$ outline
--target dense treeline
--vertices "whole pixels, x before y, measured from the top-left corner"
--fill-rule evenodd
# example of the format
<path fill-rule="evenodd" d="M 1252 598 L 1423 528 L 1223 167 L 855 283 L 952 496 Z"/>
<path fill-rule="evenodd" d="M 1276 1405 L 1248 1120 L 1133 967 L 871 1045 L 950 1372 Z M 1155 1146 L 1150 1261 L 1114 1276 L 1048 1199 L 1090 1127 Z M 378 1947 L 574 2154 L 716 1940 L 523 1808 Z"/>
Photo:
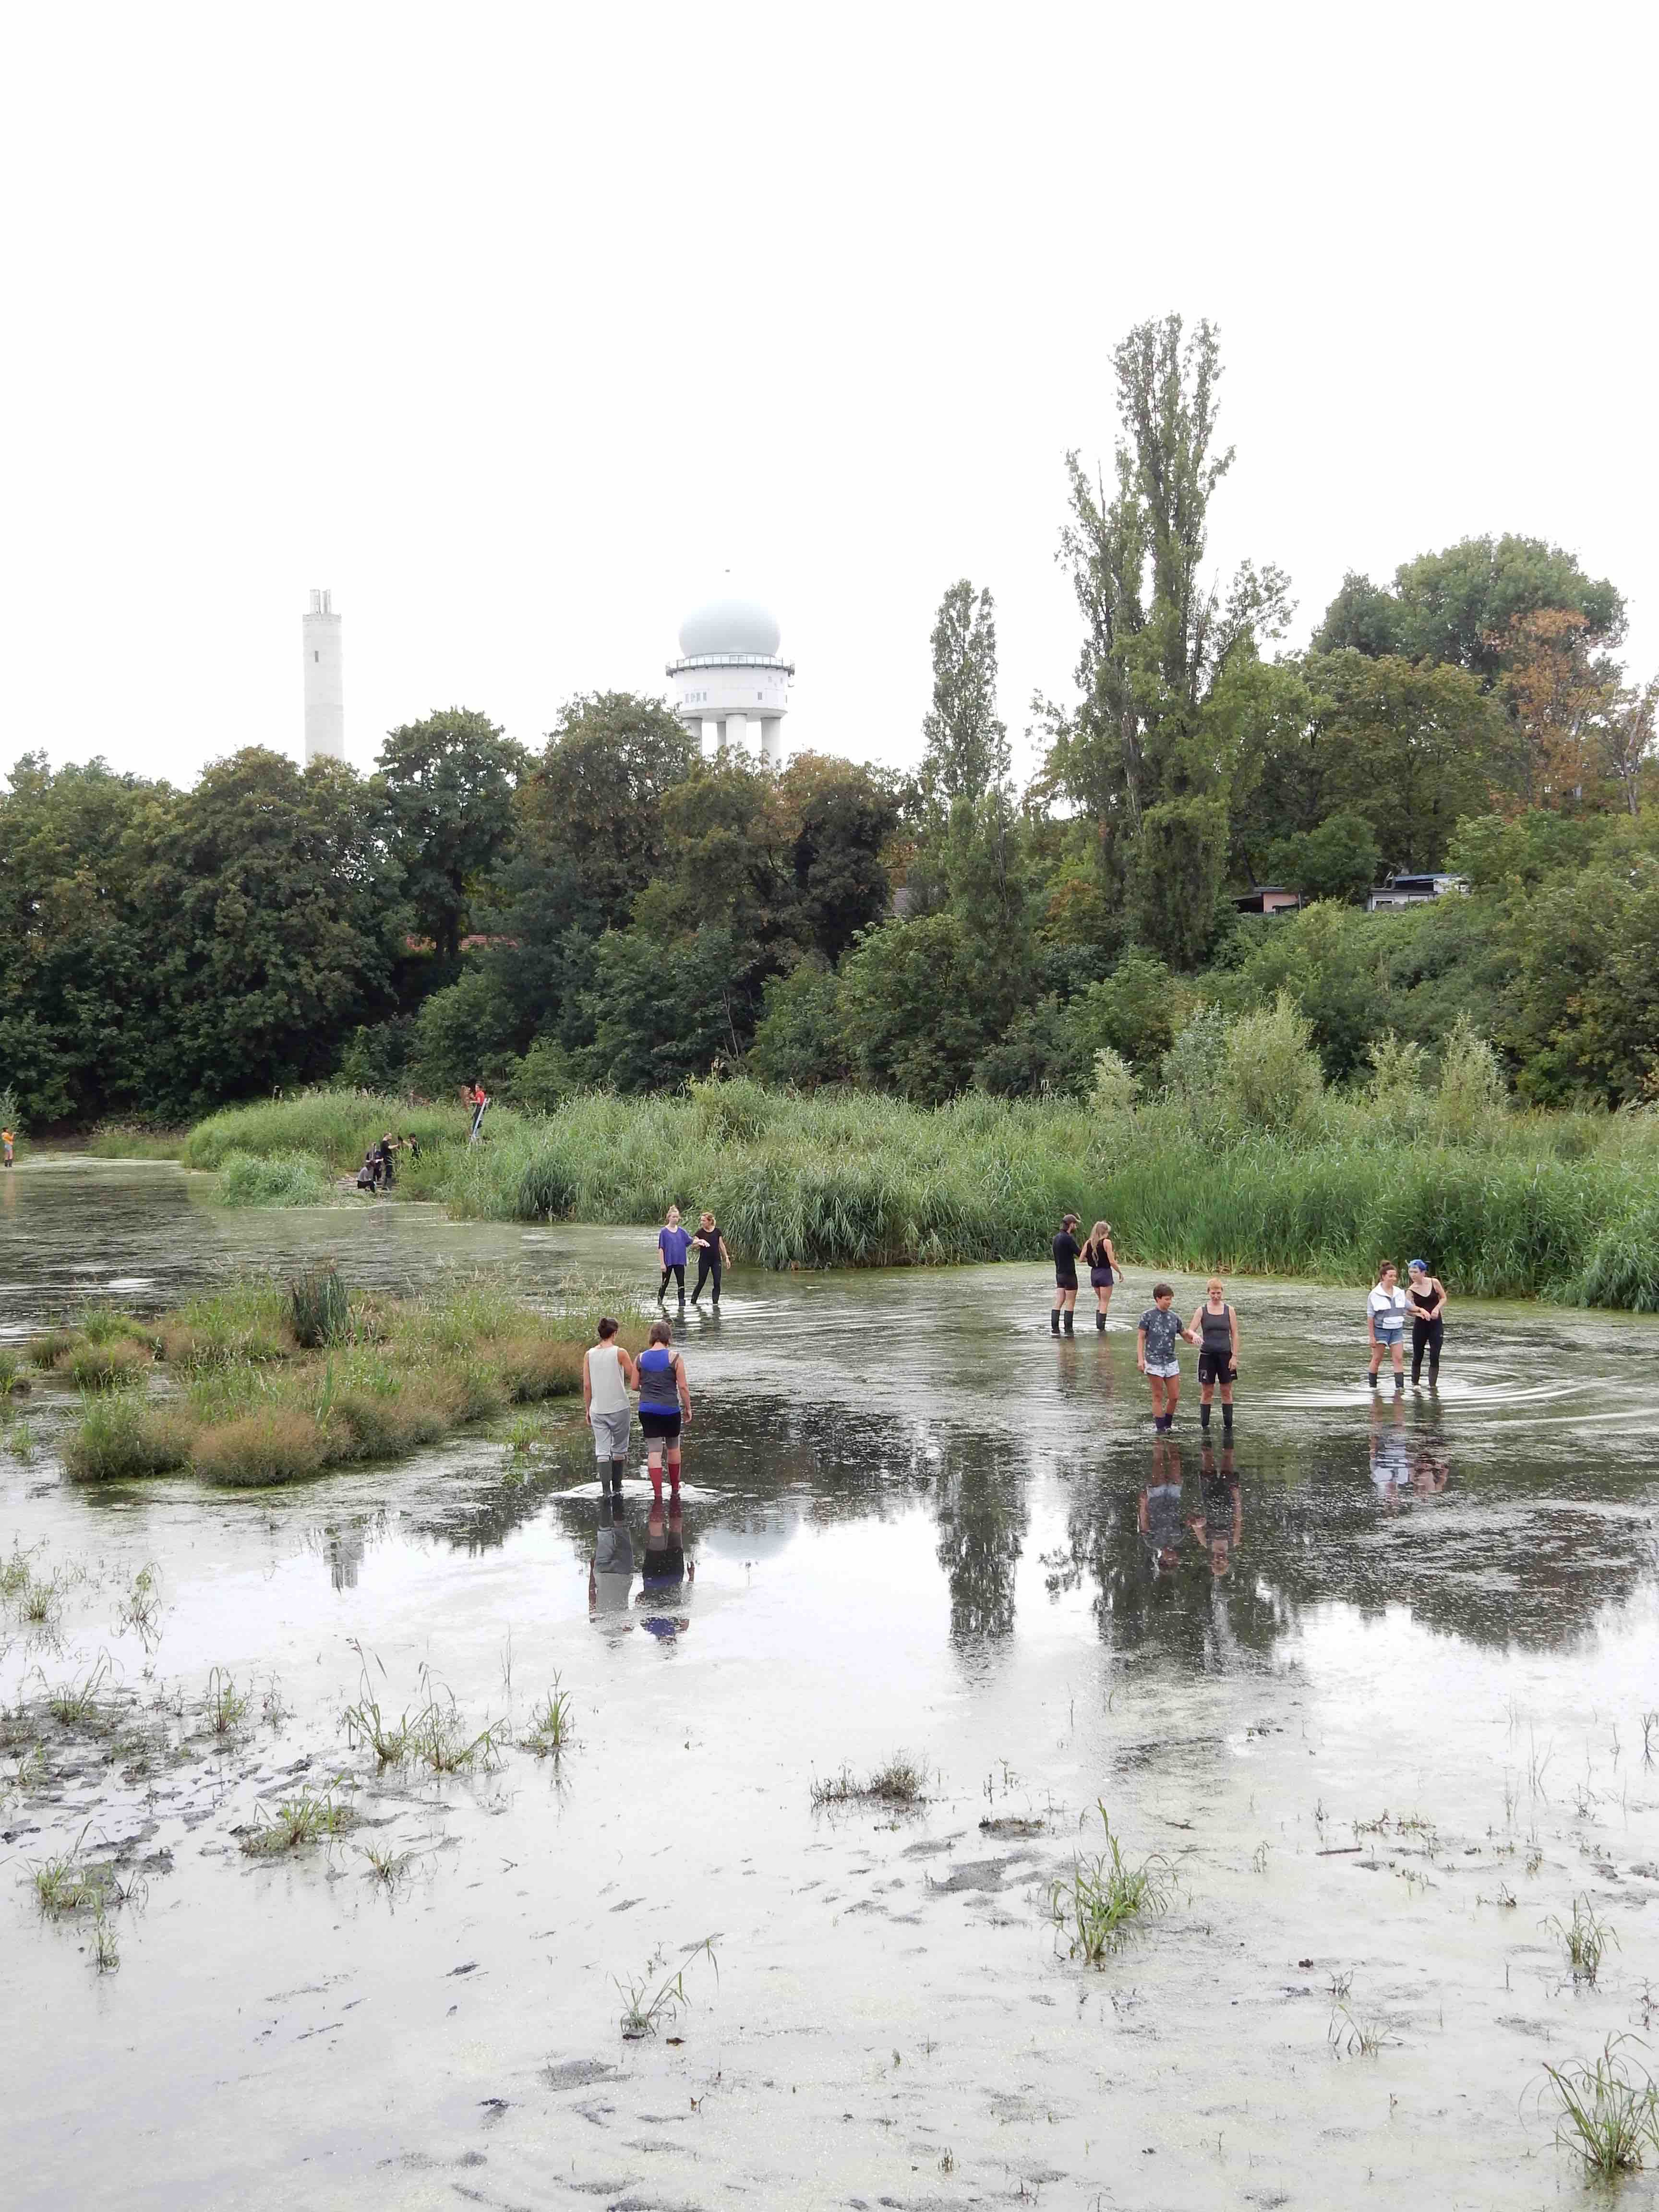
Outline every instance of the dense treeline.
<path fill-rule="evenodd" d="M 1659 811 L 1647 801 L 1656 689 L 1631 690 L 1618 663 L 1624 603 L 1562 550 L 1524 537 L 1479 538 L 1403 564 L 1389 586 L 1349 575 L 1304 653 L 1279 651 L 1291 611 L 1285 577 L 1249 561 L 1222 586 L 1205 580 L 1209 511 L 1232 457 L 1217 444 L 1217 339 L 1173 319 L 1135 330 L 1114 356 L 1122 433 L 1109 476 L 1071 456 L 1062 549 L 1082 621 L 1074 704 L 1038 705 L 1043 760 L 1029 788 L 1016 790 L 999 705 L 993 596 L 964 580 L 945 592 L 933 635 L 934 693 L 915 777 L 805 754 L 776 774 L 737 758 L 708 762 L 661 703 L 612 693 L 572 701 L 538 755 L 513 744 L 482 714 L 455 708 L 392 733 L 373 777 L 248 749 L 214 765 L 191 791 L 26 755 L 0 802 L 0 1074 L 34 1125 L 110 1115 L 187 1119 L 225 1102 L 321 1079 L 435 1093 L 472 1075 L 532 1108 L 594 1087 L 641 1094 L 741 1065 L 769 1083 L 855 1082 L 928 1104 L 968 1091 L 1091 1094 L 1132 1073 L 1143 1097 L 1174 1086 L 1226 1021 L 1285 998 L 1305 1018 L 1326 1079 L 1370 1085 L 1413 1046 L 1431 1076 L 1453 1039 L 1489 1038 L 1506 1079 L 1528 1102 L 1629 1104 L 1653 1095 L 1659 1043 Z M 1363 893 L 1389 870 L 1459 872 L 1471 893 L 1395 915 L 1366 915 Z M 1265 880 L 1293 886 L 1310 902 L 1293 918 L 1241 917 L 1232 895 Z"/>

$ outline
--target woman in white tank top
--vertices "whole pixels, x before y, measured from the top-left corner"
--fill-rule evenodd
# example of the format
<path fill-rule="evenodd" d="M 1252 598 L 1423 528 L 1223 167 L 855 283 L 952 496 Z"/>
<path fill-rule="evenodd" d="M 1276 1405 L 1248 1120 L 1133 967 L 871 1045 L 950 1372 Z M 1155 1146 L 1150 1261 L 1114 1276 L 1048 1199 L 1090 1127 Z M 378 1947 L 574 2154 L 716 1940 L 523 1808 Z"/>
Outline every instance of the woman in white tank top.
<path fill-rule="evenodd" d="M 611 1491 L 619 1497 L 628 1455 L 630 1410 L 629 1389 L 638 1386 L 637 1369 L 630 1355 L 617 1341 L 617 1323 L 608 1316 L 599 1322 L 598 1342 L 585 1352 L 583 1365 L 583 1393 L 585 1418 L 592 1431 L 602 1486 L 608 1462 Z"/>

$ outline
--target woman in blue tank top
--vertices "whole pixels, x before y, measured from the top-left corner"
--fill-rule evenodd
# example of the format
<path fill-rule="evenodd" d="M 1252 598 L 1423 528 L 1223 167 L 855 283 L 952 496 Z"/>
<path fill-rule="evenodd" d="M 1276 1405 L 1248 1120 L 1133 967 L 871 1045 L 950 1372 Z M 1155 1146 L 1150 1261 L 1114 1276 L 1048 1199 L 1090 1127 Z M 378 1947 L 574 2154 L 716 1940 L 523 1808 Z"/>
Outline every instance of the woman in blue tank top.
<path fill-rule="evenodd" d="M 681 1431 L 690 1422 L 691 1408 L 683 1356 L 672 1348 L 669 1322 L 660 1319 L 651 1325 L 647 1345 L 637 1361 L 640 1425 L 647 1442 L 649 1473 L 655 1498 L 661 1499 L 664 1459 L 666 1455 L 672 1493 L 678 1496 L 681 1480 Z"/>

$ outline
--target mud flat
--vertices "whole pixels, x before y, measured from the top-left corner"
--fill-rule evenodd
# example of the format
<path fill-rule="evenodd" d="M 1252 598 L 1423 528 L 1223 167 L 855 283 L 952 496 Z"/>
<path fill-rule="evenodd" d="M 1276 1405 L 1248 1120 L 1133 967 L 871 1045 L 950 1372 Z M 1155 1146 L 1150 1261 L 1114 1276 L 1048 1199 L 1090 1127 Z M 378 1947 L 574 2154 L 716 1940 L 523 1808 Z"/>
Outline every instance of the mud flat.
<path fill-rule="evenodd" d="M 18 2207 L 781 2205 L 1517 2206 L 1582 2197 L 1545 2074 L 1646 2029 L 1659 1930 L 1659 1326 L 1617 1316 L 1455 1304 L 1438 1396 L 1367 1402 L 1359 1299 L 1285 1284 L 1237 1286 L 1245 1339 L 1236 1450 L 1206 1462 L 1189 1401 L 1170 1449 L 1154 1450 L 1133 1349 L 1145 1278 L 1119 1291 L 1112 1332 L 1053 1343 L 1038 1269 L 988 1267 L 839 1277 L 732 1275 L 720 1316 L 692 1314 L 681 1336 L 695 1396 L 682 1525 L 653 1516 L 636 1468 L 618 1528 L 596 1500 L 580 1419 L 552 1419 L 528 1451 L 485 1432 L 277 1489 L 216 1492 L 185 1475 L 77 1486 L 58 1457 L 81 1401 L 50 1376 L 15 1407 L 0 1452 L 0 1799 L 4 2172 Z M 578 1271 L 649 1267 L 637 1235 L 445 1224 L 420 1209 L 228 1219 L 181 1200 L 176 1172 L 82 1164 L 24 1180 L 9 1194 L 0 1325 L 19 1344 L 76 1298 L 156 1312 L 248 1269 L 336 1254 L 355 1280 L 398 1293 L 483 1265 L 532 1300 Z M 1162 1893 L 1093 1966 L 1052 1918 L 1053 1891 L 1105 1848 L 1101 1806 L 1127 1867 L 1156 1866 Z M 866 1799 L 825 1784 L 866 1779 L 905 1753 L 917 1788 Z M 684 1995 L 631 2037 L 622 2021 L 678 1977 Z M 1654 2202 L 1652 2172 L 1624 2185 L 1620 2203 Z"/>

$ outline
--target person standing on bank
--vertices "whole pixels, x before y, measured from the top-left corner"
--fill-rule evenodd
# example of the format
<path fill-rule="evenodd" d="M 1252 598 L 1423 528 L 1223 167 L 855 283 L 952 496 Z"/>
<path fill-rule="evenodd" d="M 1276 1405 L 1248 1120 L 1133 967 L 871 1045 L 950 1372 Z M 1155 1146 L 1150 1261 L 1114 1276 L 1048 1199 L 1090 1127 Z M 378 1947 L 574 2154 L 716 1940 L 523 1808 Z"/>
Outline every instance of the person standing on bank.
<path fill-rule="evenodd" d="M 602 1493 L 608 1472 L 611 1491 L 618 1499 L 626 1468 L 630 1413 L 629 1389 L 639 1388 L 639 1374 L 632 1358 L 617 1341 L 617 1323 L 607 1316 L 598 1323 L 598 1342 L 583 1355 L 582 1385 L 585 1419 L 592 1431 Z"/>
<path fill-rule="evenodd" d="M 663 1303 L 671 1274 L 676 1281 L 679 1303 L 684 1304 L 685 1297 L 684 1268 L 686 1258 L 692 1239 L 682 1225 L 678 1206 L 671 1205 L 667 1212 L 665 1226 L 659 1233 L 657 1242 L 662 1271 L 657 1298 L 659 1303 Z"/>
<path fill-rule="evenodd" d="M 1370 1346 L 1368 1380 L 1369 1388 L 1376 1389 L 1384 1355 L 1392 1357 L 1395 1392 L 1403 1391 L 1403 1332 L 1408 1308 L 1405 1293 L 1399 1288 L 1397 1264 L 1387 1261 L 1380 1268 L 1377 1281 L 1367 1297 L 1368 1334 Z"/>
<path fill-rule="evenodd" d="M 1234 1419 L 1232 1393 L 1237 1373 L 1239 1336 L 1237 1312 L 1225 1300 L 1224 1283 L 1217 1277 L 1207 1283 L 1206 1301 L 1194 1311 L 1188 1330 L 1189 1341 L 1196 1338 L 1200 1344 L 1198 1374 L 1200 1388 L 1200 1426 L 1206 1433 L 1211 1426 L 1212 1401 L 1218 1385 L 1222 1398 L 1224 1439 L 1231 1440 Z"/>
<path fill-rule="evenodd" d="M 1413 1259 L 1408 1262 L 1410 1304 L 1412 1309 L 1412 1384 L 1419 1386 L 1425 1351 L 1428 1353 L 1430 1389 L 1436 1389 L 1443 1337 L 1443 1316 L 1448 1296 L 1444 1285 L 1429 1271 L 1425 1260 Z"/>
<path fill-rule="evenodd" d="M 698 1273 L 690 1303 L 696 1306 L 705 1285 L 712 1278 L 711 1304 L 717 1309 L 720 1304 L 723 1267 L 730 1264 L 730 1255 L 714 1214 L 705 1210 L 701 1214 L 699 1227 L 693 1243 L 698 1253 Z"/>
<path fill-rule="evenodd" d="M 1051 1333 L 1060 1334 L 1063 1313 L 1065 1334 L 1073 1334 L 1074 1327 L 1074 1310 L 1079 1285 L 1076 1268 L 1081 1249 L 1075 1236 L 1079 1217 L 1070 1212 L 1063 1216 L 1059 1232 L 1051 1243 L 1056 1286 L 1051 1314 Z"/>
<path fill-rule="evenodd" d="M 1089 1267 L 1091 1284 L 1097 1297 L 1097 1332 L 1104 1333 L 1118 1269 L 1109 1223 L 1101 1220 L 1095 1223 L 1079 1255 Z"/>
<path fill-rule="evenodd" d="M 672 1349 L 671 1326 L 665 1319 L 652 1322 L 648 1342 L 637 1364 L 641 1427 L 647 1439 L 650 1478 L 655 1499 L 660 1504 L 664 1460 L 666 1456 L 672 1494 L 678 1498 L 681 1477 L 681 1434 L 692 1415 L 683 1355 Z"/>

